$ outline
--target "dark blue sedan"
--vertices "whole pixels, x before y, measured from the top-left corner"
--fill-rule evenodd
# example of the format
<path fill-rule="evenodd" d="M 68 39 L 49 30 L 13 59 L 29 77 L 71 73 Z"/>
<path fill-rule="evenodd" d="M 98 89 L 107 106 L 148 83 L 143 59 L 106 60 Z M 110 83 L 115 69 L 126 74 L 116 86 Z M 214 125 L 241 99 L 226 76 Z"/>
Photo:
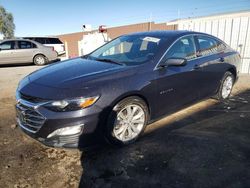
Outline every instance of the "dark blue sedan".
<path fill-rule="evenodd" d="M 100 141 L 120 145 L 125 145 L 136 141 L 148 124 L 175 111 L 201 100 L 211 97 L 215 97 L 220 100 L 228 99 L 234 84 L 237 79 L 240 62 L 240 55 L 219 39 L 210 35 L 202 33 L 185 31 L 155 31 L 151 32 L 136 33 L 122 36 L 115 39 L 86 56 L 50 65 L 27 76 L 20 82 L 16 94 L 17 103 L 16 107 L 18 124 L 24 132 L 48 146 L 61 147 L 86 147 Z"/>

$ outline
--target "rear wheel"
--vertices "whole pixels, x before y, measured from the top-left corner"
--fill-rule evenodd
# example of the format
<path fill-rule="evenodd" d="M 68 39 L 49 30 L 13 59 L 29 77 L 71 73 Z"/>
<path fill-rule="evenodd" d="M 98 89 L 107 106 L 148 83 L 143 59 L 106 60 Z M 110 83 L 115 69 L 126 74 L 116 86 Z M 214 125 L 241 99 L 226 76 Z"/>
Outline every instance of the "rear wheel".
<path fill-rule="evenodd" d="M 137 97 L 129 97 L 119 102 L 113 109 L 110 115 L 108 120 L 107 131 L 107 135 L 106 135 L 108 139 L 112 144 L 121 145 L 126 145 L 135 142 L 138 138 L 143 132 L 147 124 L 148 118 L 148 109 L 146 104 L 141 98 Z"/>
<path fill-rule="evenodd" d="M 230 96 L 233 86 L 235 78 L 233 74 L 231 72 L 227 71 L 224 75 L 224 76 L 221 82 L 221 85 L 218 92 L 216 96 L 217 99 L 222 101 L 226 99 Z"/>
<path fill-rule="evenodd" d="M 40 55 L 36 55 L 33 60 L 34 64 L 39 65 L 37 66 L 45 65 L 47 63 L 47 59 L 44 55 L 38 54 Z"/>

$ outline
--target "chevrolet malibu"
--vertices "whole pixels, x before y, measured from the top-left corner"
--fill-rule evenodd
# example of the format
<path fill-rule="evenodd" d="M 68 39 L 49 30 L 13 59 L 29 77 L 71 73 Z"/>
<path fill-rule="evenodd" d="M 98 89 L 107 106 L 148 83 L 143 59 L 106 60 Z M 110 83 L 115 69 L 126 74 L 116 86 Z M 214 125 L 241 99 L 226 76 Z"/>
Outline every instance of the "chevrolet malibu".
<path fill-rule="evenodd" d="M 238 74 L 238 68 L 240 64 L 240 58 L 239 54 L 218 38 L 203 33 L 184 31 L 155 31 L 149 32 L 137 33 L 121 36 L 104 45 L 88 55 L 48 66 L 33 73 L 24 78 L 19 84 L 16 93 L 16 99 L 17 123 L 24 132 L 48 146 L 57 147 L 84 148 L 101 141 L 105 141 L 120 146 L 132 143 L 142 134 L 146 126 L 159 118 L 172 113 L 196 102 L 213 96 L 219 100 L 226 100 L 229 96 Z"/>

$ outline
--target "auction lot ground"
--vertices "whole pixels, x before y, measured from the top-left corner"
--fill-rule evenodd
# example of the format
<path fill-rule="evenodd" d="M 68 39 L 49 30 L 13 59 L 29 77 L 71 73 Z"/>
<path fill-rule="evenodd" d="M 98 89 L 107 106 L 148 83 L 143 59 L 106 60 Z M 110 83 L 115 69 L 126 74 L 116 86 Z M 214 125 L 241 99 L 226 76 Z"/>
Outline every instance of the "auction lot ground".
<path fill-rule="evenodd" d="M 0 183 L 0 187 L 79 187 L 130 187 L 246 187 L 250 187 L 250 76 L 242 75 L 234 88 L 232 97 L 223 103 L 219 103 L 212 99 L 201 102 L 163 119 L 149 126 L 144 135 L 136 144 L 122 148 L 103 147 L 87 153 L 74 150 L 53 149 L 46 147 L 24 135 L 15 125 L 14 97 L 16 85 L 20 79 L 31 72 L 40 68 L 36 66 L 20 66 L 16 67 L 0 67 Z"/>

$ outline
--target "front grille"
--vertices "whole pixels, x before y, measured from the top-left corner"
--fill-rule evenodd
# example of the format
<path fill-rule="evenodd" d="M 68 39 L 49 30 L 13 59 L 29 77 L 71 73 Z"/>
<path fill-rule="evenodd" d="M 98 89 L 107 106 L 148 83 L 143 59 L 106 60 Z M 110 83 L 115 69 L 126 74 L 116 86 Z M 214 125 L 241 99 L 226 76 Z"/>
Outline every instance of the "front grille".
<path fill-rule="evenodd" d="M 39 113 L 33 108 L 35 107 L 29 106 L 24 104 L 19 101 L 16 106 L 17 116 L 18 122 L 21 127 L 26 130 L 30 132 L 35 133 L 41 128 L 44 123 L 46 119 Z"/>

